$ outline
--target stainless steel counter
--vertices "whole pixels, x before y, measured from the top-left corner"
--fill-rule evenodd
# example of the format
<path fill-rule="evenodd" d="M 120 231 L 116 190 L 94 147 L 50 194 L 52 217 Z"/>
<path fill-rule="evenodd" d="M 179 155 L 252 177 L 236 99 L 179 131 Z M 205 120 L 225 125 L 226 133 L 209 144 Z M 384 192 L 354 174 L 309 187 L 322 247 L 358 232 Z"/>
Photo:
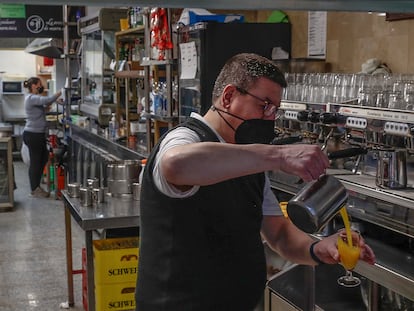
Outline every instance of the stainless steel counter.
<path fill-rule="evenodd" d="M 414 188 L 407 188 L 399 190 L 380 188 L 376 186 L 375 181 L 375 177 L 367 175 L 358 175 L 352 174 L 346 175 L 343 174 L 339 175 L 334 175 L 341 180 L 344 185 L 349 191 L 353 191 L 371 197 L 394 204 L 411 209 L 414 209 Z M 335 174 L 335 170 L 331 173 Z"/>
<path fill-rule="evenodd" d="M 115 228 L 119 228 L 135 226 L 139 226 L 139 206 L 140 201 L 132 200 L 132 195 L 118 198 L 110 196 L 105 196 L 106 202 L 101 203 L 97 206 L 85 207 L 81 206 L 79 198 L 73 198 L 69 197 L 66 191 L 63 191 L 63 196 L 66 207 L 68 208 L 72 216 L 80 227 L 85 231 L 90 230 Z"/>
<path fill-rule="evenodd" d="M 414 301 L 414 259 L 412 255 L 398 249 L 391 247 L 380 241 L 370 238 L 365 240 L 373 249 L 376 255 L 377 260 L 374 266 L 369 265 L 360 261 L 354 271 L 364 276 L 370 280 L 387 288 Z"/>
<path fill-rule="evenodd" d="M 106 196 L 106 202 L 92 207 L 82 207 L 78 198 L 71 198 L 66 191 L 62 191 L 62 197 L 64 202 L 65 212 L 66 247 L 67 263 L 68 293 L 68 300 L 69 306 L 74 306 L 73 274 L 77 272 L 73 268 L 72 245 L 71 220 L 72 216 L 76 222 L 85 232 L 85 241 L 87 265 L 88 295 L 88 310 L 95 311 L 94 271 L 93 254 L 93 231 L 99 229 L 121 228 L 139 226 L 139 201 L 133 200 L 129 197 L 118 198 Z"/>
<path fill-rule="evenodd" d="M 90 128 L 83 128 L 72 124 L 70 125 L 71 133 L 71 139 L 83 145 L 93 147 L 97 149 L 101 150 L 109 156 L 124 160 L 129 159 L 140 159 L 146 157 L 146 154 L 136 145 L 131 148 L 127 146 L 127 142 L 122 140 L 114 141 L 104 137 L 103 135 L 96 134 L 92 132 Z"/>
<path fill-rule="evenodd" d="M 384 211 L 370 210 L 365 206 L 360 206 L 354 209 L 350 207 L 350 214 L 359 218 L 381 226 L 393 228 L 393 231 L 398 232 L 401 230 L 407 230 L 403 234 L 410 236 L 410 232 L 412 224 L 402 222 L 394 227 L 388 226 L 385 220 L 391 222 L 396 221 L 395 209 L 400 208 L 406 210 L 407 217 L 412 213 L 414 206 L 414 189 L 410 188 L 400 190 L 384 189 L 378 188 L 375 184 L 375 177 L 366 175 L 356 175 L 344 170 L 329 170 L 328 173 L 337 177 L 344 184 L 351 196 L 356 195 L 366 199 L 368 203 L 372 199 L 379 200 L 390 204 L 390 211 L 386 210 Z M 412 253 L 408 251 L 395 248 L 374 237 L 366 238 L 366 240 L 376 253 L 377 261 L 374 267 L 363 262 L 358 263 L 355 271 L 370 280 L 406 297 L 411 300 L 414 300 L 414 258 Z M 277 173 L 271 173 L 270 176 L 273 189 L 293 195 L 299 191 L 305 184 L 297 184 L 298 178 L 290 175 Z"/>
<path fill-rule="evenodd" d="M 107 165 L 116 162 L 121 162 L 127 160 L 140 160 L 146 157 L 144 154 L 139 152 L 137 145 L 128 147 L 124 141 L 114 141 L 107 138 L 103 135 L 97 134 L 97 130 L 92 128 L 85 128 L 74 125 L 71 125 L 71 135 L 68 140 L 68 144 L 70 152 L 68 179 L 68 183 L 78 182 L 82 185 L 87 185 L 87 178 L 98 178 L 101 182 L 101 186 L 107 187 Z"/>

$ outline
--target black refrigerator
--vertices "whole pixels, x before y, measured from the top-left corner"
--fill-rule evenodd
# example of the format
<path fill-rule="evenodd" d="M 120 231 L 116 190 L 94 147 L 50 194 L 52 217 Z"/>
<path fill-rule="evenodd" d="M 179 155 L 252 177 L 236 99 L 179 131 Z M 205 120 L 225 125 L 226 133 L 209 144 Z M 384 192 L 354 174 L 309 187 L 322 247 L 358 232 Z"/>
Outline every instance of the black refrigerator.
<path fill-rule="evenodd" d="M 291 25 L 287 23 L 229 23 L 204 22 L 182 27 L 178 30 L 179 56 L 179 107 L 181 120 L 185 120 L 193 111 L 204 115 L 211 105 L 211 95 L 215 80 L 221 68 L 230 57 L 239 53 L 254 53 L 271 58 L 273 48 L 279 47 L 290 56 L 291 50 Z"/>

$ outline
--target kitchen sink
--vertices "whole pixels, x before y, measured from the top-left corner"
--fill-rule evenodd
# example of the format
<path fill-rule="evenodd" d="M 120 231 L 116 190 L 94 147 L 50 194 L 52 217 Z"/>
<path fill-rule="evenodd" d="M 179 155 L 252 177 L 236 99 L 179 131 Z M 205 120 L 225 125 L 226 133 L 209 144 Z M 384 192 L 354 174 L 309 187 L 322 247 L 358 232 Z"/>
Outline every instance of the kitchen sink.
<path fill-rule="evenodd" d="M 344 275 L 345 271 L 341 265 L 320 265 L 315 268 L 315 310 L 336 311 L 367 311 L 367 299 L 362 297 L 362 292 L 366 293 L 366 290 L 361 291 L 361 287 L 346 288 L 337 284 L 337 278 Z M 281 304 L 275 301 L 279 300 L 283 301 L 284 310 L 303 310 L 307 311 L 307 296 L 312 286 L 309 276 L 310 267 L 301 265 L 292 265 L 292 266 L 274 275 L 268 282 L 268 286 L 271 302 L 270 311 L 280 310 Z M 366 280 L 362 279 L 362 289 L 366 288 Z"/>

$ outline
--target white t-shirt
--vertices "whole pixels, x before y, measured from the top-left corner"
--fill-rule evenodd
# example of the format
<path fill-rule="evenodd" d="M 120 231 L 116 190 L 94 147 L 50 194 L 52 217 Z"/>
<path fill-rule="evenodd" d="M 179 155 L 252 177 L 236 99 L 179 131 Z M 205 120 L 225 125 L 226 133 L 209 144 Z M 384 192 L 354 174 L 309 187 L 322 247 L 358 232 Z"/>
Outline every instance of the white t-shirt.
<path fill-rule="evenodd" d="M 184 192 L 167 182 L 161 171 L 160 161 L 166 151 L 173 147 L 174 147 L 186 144 L 201 142 L 199 136 L 192 130 L 186 127 L 179 127 L 167 134 L 161 143 L 159 150 L 156 156 L 153 173 L 155 185 L 164 194 L 173 198 L 184 198 L 192 196 L 199 190 L 200 186 L 196 185 Z M 262 210 L 262 215 L 283 215 L 279 206 L 279 204 L 270 186 L 270 181 L 266 172 L 265 177 L 264 194 Z M 221 143 L 225 143 L 221 136 L 207 123 L 201 115 L 192 112 L 191 116 L 207 125 L 217 136 Z"/>

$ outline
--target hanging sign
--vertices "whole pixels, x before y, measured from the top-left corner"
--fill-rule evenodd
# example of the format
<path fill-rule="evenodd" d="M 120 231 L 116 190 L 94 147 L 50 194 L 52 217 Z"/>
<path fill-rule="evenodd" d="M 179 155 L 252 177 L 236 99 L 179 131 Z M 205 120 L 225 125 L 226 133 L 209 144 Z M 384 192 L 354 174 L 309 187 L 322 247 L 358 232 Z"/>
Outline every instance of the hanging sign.
<path fill-rule="evenodd" d="M 26 17 L 25 12 L 25 5 L 17 4 L 0 4 L 0 18 L 24 18 Z"/>
<path fill-rule="evenodd" d="M 0 37 L 11 37 L 16 38 L 20 37 L 29 38 L 40 38 L 44 37 L 49 38 L 63 38 L 63 11 L 62 6 L 27 5 L 15 4 L 0 4 Z"/>

